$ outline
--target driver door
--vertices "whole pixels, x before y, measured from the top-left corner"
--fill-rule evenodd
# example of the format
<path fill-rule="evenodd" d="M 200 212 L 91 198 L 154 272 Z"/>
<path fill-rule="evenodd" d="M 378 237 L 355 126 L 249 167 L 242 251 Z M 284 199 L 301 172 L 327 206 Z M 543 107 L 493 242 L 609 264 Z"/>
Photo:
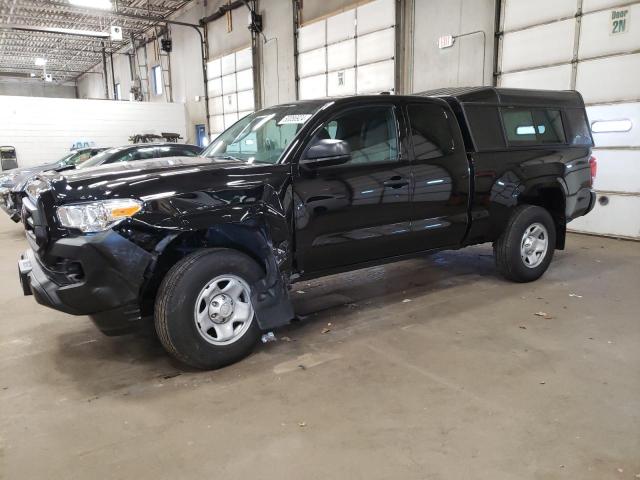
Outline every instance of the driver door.
<path fill-rule="evenodd" d="M 298 177 L 294 180 L 296 239 L 299 267 L 306 273 L 338 268 L 401 254 L 409 251 L 410 229 L 410 215 L 411 167 L 401 149 L 401 125 L 398 121 L 399 112 L 393 103 L 348 108 L 334 115 L 320 127 L 306 148 L 323 139 L 337 139 L 347 142 L 351 150 L 351 158 L 347 163 L 310 168 L 299 165 Z"/>

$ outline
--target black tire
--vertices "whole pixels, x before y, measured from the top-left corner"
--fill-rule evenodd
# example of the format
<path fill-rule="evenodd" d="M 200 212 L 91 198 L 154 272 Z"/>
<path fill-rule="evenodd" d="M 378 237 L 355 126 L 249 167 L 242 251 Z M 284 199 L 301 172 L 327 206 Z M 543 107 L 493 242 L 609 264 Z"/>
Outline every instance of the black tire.
<path fill-rule="evenodd" d="M 261 332 L 257 320 L 254 315 L 248 328 L 243 335 L 229 345 L 215 345 L 206 341 L 198 330 L 194 317 L 194 308 L 199 294 L 208 282 L 217 276 L 231 274 L 243 280 L 251 286 L 265 274 L 255 261 L 243 253 L 229 249 L 218 248 L 198 251 L 186 257 L 173 266 L 162 281 L 155 303 L 155 326 L 160 341 L 167 352 L 175 358 L 188 365 L 202 369 L 216 369 L 238 361 L 250 354 L 260 337 Z"/>
<path fill-rule="evenodd" d="M 534 281 L 541 277 L 547 269 L 553 257 L 556 239 L 556 230 L 554 221 L 548 211 L 541 207 L 529 205 L 520 205 L 514 211 L 503 233 L 493 245 L 497 267 L 504 277 L 512 281 L 521 283 Z M 521 248 L 525 232 L 531 226 L 537 223 L 543 225 L 546 229 L 548 235 L 546 252 L 541 257 L 540 263 L 533 267 L 527 265 L 521 255 Z"/>

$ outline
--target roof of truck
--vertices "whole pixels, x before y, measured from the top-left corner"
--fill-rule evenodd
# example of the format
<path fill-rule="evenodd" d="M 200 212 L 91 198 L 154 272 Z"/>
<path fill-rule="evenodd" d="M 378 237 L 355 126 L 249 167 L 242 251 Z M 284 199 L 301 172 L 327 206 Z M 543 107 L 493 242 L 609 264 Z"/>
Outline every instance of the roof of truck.
<path fill-rule="evenodd" d="M 447 88 L 416 93 L 417 96 L 439 97 L 465 104 L 515 105 L 546 105 L 584 108 L 584 102 L 579 92 L 572 90 L 561 91 L 553 90 L 519 89 L 484 86 L 470 87 Z"/>

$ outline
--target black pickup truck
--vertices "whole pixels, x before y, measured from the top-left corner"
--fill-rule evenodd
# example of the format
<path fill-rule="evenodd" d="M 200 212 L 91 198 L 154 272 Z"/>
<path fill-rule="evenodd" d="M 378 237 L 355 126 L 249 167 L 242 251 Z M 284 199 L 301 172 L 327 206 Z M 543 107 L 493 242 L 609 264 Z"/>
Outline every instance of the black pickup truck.
<path fill-rule="evenodd" d="M 23 203 L 22 217 L 30 247 L 19 260 L 20 278 L 26 295 L 33 294 L 38 302 L 73 315 L 88 315 L 107 335 L 128 332 L 153 318 L 158 336 L 168 352 L 185 363 L 202 368 L 217 368 L 246 356 L 265 330 L 287 324 L 294 316 L 287 289 L 298 280 L 485 242 L 493 242 L 498 270 L 517 283 L 535 280 L 547 270 L 555 249 L 564 249 L 567 222 L 590 211 L 594 205 L 592 139 L 582 99 L 577 92 L 515 90 L 484 87 L 407 96 L 378 95 L 294 102 L 258 111 L 238 121 L 211 144 L 201 157 L 144 160 L 111 167 L 44 174 L 30 181 Z"/>

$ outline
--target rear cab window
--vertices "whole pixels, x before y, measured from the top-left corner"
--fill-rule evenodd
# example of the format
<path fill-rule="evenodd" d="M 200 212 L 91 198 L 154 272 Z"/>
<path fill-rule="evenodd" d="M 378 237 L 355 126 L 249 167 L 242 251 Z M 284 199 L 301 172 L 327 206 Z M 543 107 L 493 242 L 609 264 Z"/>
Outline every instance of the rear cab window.
<path fill-rule="evenodd" d="M 442 106 L 428 103 L 421 104 L 410 104 L 406 107 L 409 120 L 410 134 L 413 146 L 415 159 L 429 159 L 441 157 L 450 154 L 455 148 L 454 136 L 451 128 L 449 117 L 447 112 Z"/>

